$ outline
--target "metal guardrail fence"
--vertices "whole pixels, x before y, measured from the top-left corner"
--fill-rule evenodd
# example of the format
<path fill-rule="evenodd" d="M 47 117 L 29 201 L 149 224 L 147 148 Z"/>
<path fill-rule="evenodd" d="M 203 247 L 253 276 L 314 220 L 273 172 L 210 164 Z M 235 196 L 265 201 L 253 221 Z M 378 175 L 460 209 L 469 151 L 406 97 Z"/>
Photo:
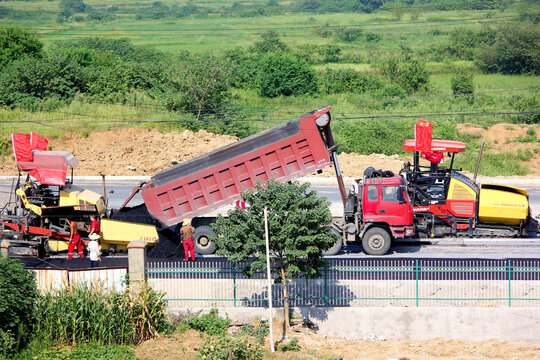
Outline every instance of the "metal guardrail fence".
<path fill-rule="evenodd" d="M 443 259 L 439 260 L 383 259 L 332 259 L 322 271 L 322 276 L 317 279 L 297 279 L 288 284 L 290 306 L 345 307 L 390 306 L 418 307 L 465 306 L 488 307 L 540 307 L 540 259 L 516 260 L 461 260 Z M 268 305 L 265 272 L 257 273 L 249 279 L 242 271 L 245 264 L 217 261 L 187 263 L 179 261 L 147 263 L 147 278 L 153 289 L 166 292 L 165 299 L 171 307 L 198 307 L 225 306 L 262 307 Z M 282 284 L 274 284 L 272 288 L 274 298 L 273 305 L 278 307 L 284 304 Z"/>

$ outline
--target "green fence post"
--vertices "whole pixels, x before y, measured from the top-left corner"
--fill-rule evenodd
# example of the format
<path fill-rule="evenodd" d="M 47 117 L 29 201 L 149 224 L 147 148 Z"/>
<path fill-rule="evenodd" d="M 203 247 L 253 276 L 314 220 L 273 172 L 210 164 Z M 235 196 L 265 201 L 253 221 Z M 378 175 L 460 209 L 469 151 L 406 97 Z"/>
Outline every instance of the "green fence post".
<path fill-rule="evenodd" d="M 328 268 L 326 265 L 324 268 L 324 293 L 325 303 L 325 307 L 328 307 L 328 289 L 327 276 L 327 272 Z"/>
<path fill-rule="evenodd" d="M 415 260 L 415 268 L 416 286 L 416 307 L 419 307 L 419 271 L 418 260 Z"/>
<path fill-rule="evenodd" d="M 236 307 L 237 306 L 236 301 L 236 264 L 233 263 L 233 291 L 234 307 Z"/>
<path fill-rule="evenodd" d="M 511 300 L 512 296 L 511 295 L 511 281 L 512 271 L 511 264 L 511 260 L 508 260 L 508 286 L 509 295 L 508 303 L 510 308 L 511 306 Z"/>

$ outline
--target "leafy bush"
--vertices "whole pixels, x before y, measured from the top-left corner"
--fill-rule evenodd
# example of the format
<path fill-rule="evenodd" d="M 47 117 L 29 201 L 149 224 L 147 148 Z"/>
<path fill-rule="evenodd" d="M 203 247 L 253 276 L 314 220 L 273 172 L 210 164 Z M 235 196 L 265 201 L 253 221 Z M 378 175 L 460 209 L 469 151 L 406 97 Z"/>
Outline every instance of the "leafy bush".
<path fill-rule="evenodd" d="M 43 45 L 35 34 L 25 29 L 14 27 L 8 27 L 0 30 L 0 69 L 3 69 L 7 65 L 17 60 L 27 57 L 38 58 L 42 56 L 42 51 Z"/>
<path fill-rule="evenodd" d="M 300 351 L 301 349 L 301 345 L 300 347 L 298 338 L 294 337 L 287 343 L 283 344 L 279 346 L 279 350 L 283 352 L 292 351 Z"/>
<path fill-rule="evenodd" d="M 230 323 L 230 319 L 222 318 L 217 315 L 217 309 L 212 309 L 209 314 L 204 314 L 198 317 L 196 316 L 191 317 L 185 320 L 189 326 L 193 329 L 215 336 L 224 334 Z"/>
<path fill-rule="evenodd" d="M 250 343 L 249 340 L 238 337 L 221 336 L 216 338 L 208 338 L 199 350 L 200 360 L 263 360 L 263 355 L 261 350 L 258 345 Z"/>
<path fill-rule="evenodd" d="M 38 297 L 36 305 L 36 315 L 35 330 L 38 336 L 53 343 L 66 344 L 75 344 L 83 342 L 95 342 L 102 345 L 109 344 L 136 344 L 148 339 L 156 337 L 159 332 L 165 332 L 170 330 L 166 317 L 166 309 L 162 299 L 164 294 L 155 292 L 148 286 L 143 286 L 141 292 L 135 293 L 129 289 L 123 292 L 107 292 L 100 286 L 79 285 L 70 288 L 54 291 Z"/>
<path fill-rule="evenodd" d="M 513 25 L 502 26 L 497 29 L 494 43 L 483 46 L 479 51 L 476 58 L 476 62 L 480 69 L 486 73 L 492 73 L 499 72 L 505 74 L 540 74 L 540 40 L 540 30 L 530 26 L 511 24 Z"/>
<path fill-rule="evenodd" d="M 516 95 L 512 97 L 512 103 L 515 109 L 521 112 L 530 113 L 528 114 L 519 115 L 518 121 L 527 123 L 532 124 L 540 124 L 540 114 L 538 113 L 538 109 L 540 106 L 540 98 L 536 96 L 528 96 Z"/>
<path fill-rule="evenodd" d="M 261 321 L 256 327 L 250 324 L 245 325 L 242 327 L 241 334 L 250 336 L 254 337 L 256 343 L 263 344 L 266 336 L 269 334 L 269 327 L 267 323 Z"/>
<path fill-rule="evenodd" d="M 73 12 L 77 12 L 79 13 L 84 12 L 87 7 L 82 0 L 61 0 L 59 5 L 61 10 L 70 10 Z"/>
<path fill-rule="evenodd" d="M 38 294 L 34 277 L 32 273 L 26 270 L 23 264 L 17 260 L 0 256 L 0 357 L 9 355 L 14 353 L 26 345 L 31 336 L 31 329 L 34 322 L 33 310 L 34 306 L 34 302 Z"/>
<path fill-rule="evenodd" d="M 473 95 L 474 92 L 473 75 L 472 73 L 464 72 L 463 71 L 451 77 L 451 86 L 454 96 L 467 95 Z"/>
<path fill-rule="evenodd" d="M 418 91 L 427 89 L 429 82 L 429 76 L 424 63 L 416 59 L 400 62 L 394 58 L 384 62 L 379 65 L 379 70 L 384 77 L 388 78 L 388 80 L 397 84 L 407 91 L 408 95 Z"/>
<path fill-rule="evenodd" d="M 261 40 L 255 42 L 250 50 L 255 53 L 260 54 L 265 54 L 271 52 L 288 51 L 287 45 L 281 40 L 276 32 L 271 30 L 266 32 L 261 35 Z"/>
<path fill-rule="evenodd" d="M 181 110 L 193 114 L 197 120 L 204 116 L 214 114 L 223 114 L 230 105 L 232 99 L 232 95 L 230 91 L 230 66 L 226 60 L 218 59 L 208 54 L 195 57 L 169 67 L 168 72 L 164 77 L 167 78 L 167 83 L 163 90 L 162 98 L 167 109 L 172 110 Z"/>
<path fill-rule="evenodd" d="M 364 93 L 373 91 L 377 89 L 381 86 L 381 80 L 377 77 L 359 72 L 352 69 L 341 69 L 339 70 L 327 69 L 319 74 L 319 86 L 322 93 L 333 94 L 347 92 Z"/>
<path fill-rule="evenodd" d="M 260 70 L 258 74 L 257 81 L 258 91 L 260 96 L 272 98 L 279 96 L 283 96 L 312 94 L 317 92 L 317 80 L 315 72 L 306 62 L 286 53 L 280 52 L 275 53 L 268 53 L 261 58 L 259 65 Z"/>

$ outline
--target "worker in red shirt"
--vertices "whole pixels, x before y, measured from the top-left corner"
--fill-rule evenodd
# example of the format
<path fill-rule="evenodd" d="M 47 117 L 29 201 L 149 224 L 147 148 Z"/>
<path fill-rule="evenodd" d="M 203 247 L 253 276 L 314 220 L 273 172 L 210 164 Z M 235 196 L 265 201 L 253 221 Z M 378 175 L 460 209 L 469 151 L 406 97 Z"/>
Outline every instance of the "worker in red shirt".
<path fill-rule="evenodd" d="M 193 234 L 195 230 L 191 223 L 191 219 L 185 218 L 187 219 L 183 219 L 183 223 L 180 232 L 182 236 L 182 243 L 184 248 L 185 256 L 185 261 L 189 261 L 189 253 L 193 261 L 195 261 L 195 256 L 194 245 Z"/>
<path fill-rule="evenodd" d="M 84 258 L 84 254 L 83 249 L 82 242 L 78 233 L 78 231 L 77 222 L 73 220 L 68 218 L 66 221 L 70 226 L 70 238 L 68 246 L 68 258 L 71 259 L 73 258 L 73 252 L 76 246 L 78 247 L 79 256 L 80 258 Z"/>
<path fill-rule="evenodd" d="M 98 240 L 100 236 L 100 225 L 98 221 L 97 220 L 95 215 L 90 215 L 91 222 L 90 227 L 89 238 L 92 239 Z"/>

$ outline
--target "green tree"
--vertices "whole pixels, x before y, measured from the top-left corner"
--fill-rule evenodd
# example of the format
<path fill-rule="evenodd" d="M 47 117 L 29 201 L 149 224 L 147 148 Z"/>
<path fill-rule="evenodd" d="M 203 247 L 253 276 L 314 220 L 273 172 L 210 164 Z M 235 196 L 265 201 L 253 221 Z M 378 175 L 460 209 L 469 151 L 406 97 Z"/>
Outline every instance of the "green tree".
<path fill-rule="evenodd" d="M 43 45 L 36 35 L 28 30 L 16 27 L 9 27 L 0 30 L 0 70 L 3 70 L 5 66 L 16 60 L 26 57 L 35 57 L 33 58 L 41 57 Z"/>
<path fill-rule="evenodd" d="M 24 266 L 20 261 L 0 256 L 0 357 L 6 356 L 15 352 L 22 348 L 30 338 L 34 315 L 34 302 L 37 297 L 37 293 L 36 284 L 32 273 L 26 270 Z"/>
<path fill-rule="evenodd" d="M 285 51 L 289 50 L 286 44 L 281 40 L 276 32 L 269 30 L 261 35 L 261 40 L 255 42 L 251 48 L 251 51 L 258 54 L 265 54 L 270 52 Z"/>
<path fill-rule="evenodd" d="M 513 25 L 499 27 L 494 43 L 491 45 L 487 45 L 480 49 L 477 56 L 476 61 L 481 70 L 487 73 L 499 72 L 505 74 L 540 74 L 540 30 L 527 25 Z"/>
<path fill-rule="evenodd" d="M 426 69 L 424 63 L 416 59 L 402 62 L 395 58 L 386 61 L 379 65 L 379 70 L 382 75 L 392 82 L 398 84 L 410 94 L 418 91 L 427 89 L 429 82 L 429 74 Z"/>
<path fill-rule="evenodd" d="M 232 95 L 230 91 L 230 66 L 227 61 L 213 57 L 208 55 L 198 57 L 194 57 L 170 68 L 169 82 L 166 86 L 164 99 L 166 107 L 170 110 L 181 110 L 195 114 L 197 121 L 203 116 L 212 114 L 221 113 L 230 106 Z"/>
<path fill-rule="evenodd" d="M 68 9 L 74 12 L 75 13 L 80 13 L 85 12 L 86 7 L 87 7 L 82 0 L 61 0 L 59 5 L 62 10 Z"/>
<path fill-rule="evenodd" d="M 250 276 L 257 271 L 266 270 L 265 224 L 264 217 L 264 208 L 268 209 L 268 222 L 270 257 L 273 272 L 277 277 L 276 282 L 282 284 L 284 297 L 288 296 L 287 285 L 292 279 L 300 277 L 315 278 L 320 276 L 319 270 L 325 263 L 322 257 L 322 252 L 328 250 L 336 241 L 327 225 L 332 219 L 327 199 L 316 196 L 316 192 L 308 191 L 309 183 L 300 184 L 297 182 L 281 184 L 274 180 L 263 183 L 258 182 L 254 188 L 242 193 L 242 199 L 251 206 L 246 210 L 238 208 L 228 211 L 228 217 L 219 216 L 213 227 L 218 237 L 213 239 L 218 247 L 218 254 L 228 256 L 229 260 L 235 262 L 249 262 L 244 271 Z M 284 311 L 287 327 L 289 316 L 289 309 L 287 300 L 284 304 Z"/>
<path fill-rule="evenodd" d="M 279 96 L 284 96 L 312 94 L 318 91 L 317 79 L 315 72 L 308 63 L 289 54 L 281 52 L 269 53 L 262 57 L 259 62 L 259 72 L 257 78 L 257 87 L 260 96 L 272 98 Z"/>
<path fill-rule="evenodd" d="M 451 78 L 451 86 L 454 96 L 460 96 L 465 95 L 472 96 L 474 92 L 473 74 L 468 72 L 461 71 L 457 74 Z"/>

